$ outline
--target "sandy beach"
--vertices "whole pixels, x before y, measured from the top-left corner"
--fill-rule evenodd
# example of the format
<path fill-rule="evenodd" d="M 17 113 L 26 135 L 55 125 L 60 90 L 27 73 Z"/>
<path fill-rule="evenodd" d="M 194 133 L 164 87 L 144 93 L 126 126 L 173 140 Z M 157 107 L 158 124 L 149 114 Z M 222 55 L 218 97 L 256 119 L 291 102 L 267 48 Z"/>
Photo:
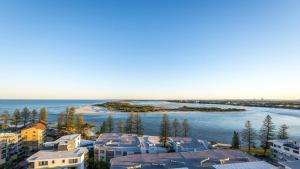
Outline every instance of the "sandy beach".
<path fill-rule="evenodd" d="M 89 114 L 97 114 L 104 113 L 105 108 L 104 110 L 104 108 L 88 105 L 84 106 L 82 106 L 78 108 L 76 108 L 76 113 Z"/>

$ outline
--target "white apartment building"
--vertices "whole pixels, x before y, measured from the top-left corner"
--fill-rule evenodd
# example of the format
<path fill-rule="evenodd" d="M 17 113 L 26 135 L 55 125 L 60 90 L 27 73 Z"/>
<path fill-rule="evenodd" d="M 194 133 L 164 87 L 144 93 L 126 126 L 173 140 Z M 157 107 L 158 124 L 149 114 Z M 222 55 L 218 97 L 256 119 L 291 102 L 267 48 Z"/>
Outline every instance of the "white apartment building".
<path fill-rule="evenodd" d="M 206 141 L 193 138 L 189 137 L 170 137 L 168 142 L 169 142 L 171 150 L 177 152 L 187 152 L 194 151 L 194 152 L 198 151 L 202 151 L 207 150 L 209 149 L 209 145 Z"/>
<path fill-rule="evenodd" d="M 295 142 L 296 141 L 286 140 L 272 140 L 270 146 L 270 147 L 272 154 L 272 158 L 278 161 L 289 161 L 300 160 L 300 145 Z"/>
<path fill-rule="evenodd" d="M 52 168 L 59 169 L 71 168 L 78 169 L 84 169 L 85 165 L 85 158 L 88 151 L 87 149 L 83 147 L 78 147 L 80 146 L 81 138 L 80 134 L 75 134 L 71 135 L 68 135 L 64 136 L 53 142 L 46 142 L 44 145 L 46 149 L 45 150 L 41 150 L 33 155 L 26 160 L 29 164 L 29 169 L 48 169 Z"/>
<path fill-rule="evenodd" d="M 139 137 L 141 152 L 143 154 L 147 153 L 151 154 L 162 153 L 166 153 L 168 150 L 164 147 L 161 145 L 159 136 L 151 136 L 145 135 L 141 137 Z"/>
<path fill-rule="evenodd" d="M 141 153 L 140 146 L 140 142 L 138 136 L 134 134 L 130 134 L 112 133 L 102 133 L 104 134 L 100 134 L 99 138 L 96 141 L 94 145 L 94 157 L 96 160 L 109 162 L 112 158 L 129 155 L 132 154 L 139 154 Z"/>

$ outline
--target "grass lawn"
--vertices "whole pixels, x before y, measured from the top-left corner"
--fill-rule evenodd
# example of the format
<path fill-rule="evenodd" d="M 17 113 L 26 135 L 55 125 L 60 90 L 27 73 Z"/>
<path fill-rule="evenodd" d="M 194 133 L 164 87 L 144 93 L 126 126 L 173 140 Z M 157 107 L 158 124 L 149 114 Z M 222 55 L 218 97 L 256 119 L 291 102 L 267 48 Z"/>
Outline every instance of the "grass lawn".
<path fill-rule="evenodd" d="M 261 148 L 251 148 L 250 151 L 251 155 L 252 154 L 264 155 L 264 150 Z M 241 147 L 240 150 L 247 152 L 248 152 L 248 148 L 246 147 Z M 271 154 L 270 150 L 267 150 L 266 153 L 267 156 Z"/>

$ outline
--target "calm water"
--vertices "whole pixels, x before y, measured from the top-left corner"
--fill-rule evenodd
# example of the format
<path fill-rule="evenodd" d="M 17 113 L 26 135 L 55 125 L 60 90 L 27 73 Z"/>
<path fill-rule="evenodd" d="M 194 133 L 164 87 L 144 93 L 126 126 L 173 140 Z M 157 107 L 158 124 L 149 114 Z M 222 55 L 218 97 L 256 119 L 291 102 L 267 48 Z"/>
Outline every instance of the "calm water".
<path fill-rule="evenodd" d="M 220 142 L 230 143 L 232 134 L 234 130 L 241 131 L 246 120 L 250 120 L 258 132 L 264 118 L 267 114 L 271 115 L 276 126 L 286 123 L 289 127 L 289 133 L 292 138 L 300 142 L 300 110 L 294 110 L 269 108 L 243 107 L 248 110 L 245 112 L 227 112 L 223 113 L 215 112 L 169 112 L 170 119 L 178 118 L 179 120 L 188 119 L 190 124 L 192 136 L 202 138 L 202 139 L 213 140 Z M 49 114 L 49 122 L 54 124 L 57 120 L 57 114 L 65 110 L 66 106 L 73 106 L 78 107 L 84 105 L 90 105 L 96 103 L 102 103 L 106 100 L 0 100 L 0 112 L 7 110 L 12 113 L 16 107 L 21 109 L 26 106 L 33 108 L 47 107 Z M 157 113 L 143 113 L 142 118 L 145 130 L 145 134 L 159 134 L 159 130 L 162 112 Z M 132 102 L 132 104 L 161 106 L 168 107 L 193 106 L 197 107 L 210 106 L 226 108 L 231 107 L 235 107 L 237 106 L 219 105 L 197 104 L 173 103 L 162 101 L 138 101 L 136 102 Z M 99 114 L 85 114 L 85 120 L 98 126 L 99 126 L 108 115 L 112 113 L 115 120 L 127 118 L 127 113 L 105 111 Z"/>

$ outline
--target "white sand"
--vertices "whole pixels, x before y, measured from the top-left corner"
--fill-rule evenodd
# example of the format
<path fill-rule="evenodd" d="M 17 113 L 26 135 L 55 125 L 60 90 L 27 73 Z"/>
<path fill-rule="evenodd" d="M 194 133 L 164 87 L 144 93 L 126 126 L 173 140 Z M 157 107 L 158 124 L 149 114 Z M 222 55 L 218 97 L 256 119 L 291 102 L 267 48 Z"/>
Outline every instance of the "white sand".
<path fill-rule="evenodd" d="M 95 114 L 104 113 L 105 111 L 105 109 L 103 108 L 94 106 L 86 105 L 87 106 L 82 106 L 78 108 L 74 111 L 76 111 L 76 113 L 89 114 Z"/>

